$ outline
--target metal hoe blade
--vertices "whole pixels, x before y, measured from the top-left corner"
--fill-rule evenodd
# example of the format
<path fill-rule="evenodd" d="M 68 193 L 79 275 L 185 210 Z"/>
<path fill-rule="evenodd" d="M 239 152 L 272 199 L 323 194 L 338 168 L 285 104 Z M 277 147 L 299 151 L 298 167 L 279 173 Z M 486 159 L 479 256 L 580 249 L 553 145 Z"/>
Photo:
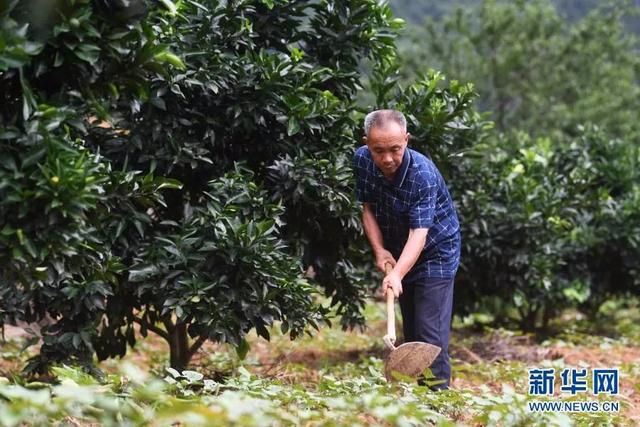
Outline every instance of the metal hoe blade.
<path fill-rule="evenodd" d="M 386 347 L 391 351 L 385 360 L 385 376 L 389 382 L 397 379 L 394 373 L 400 374 L 399 377 L 407 377 L 416 378 L 421 374 L 430 366 L 441 351 L 440 347 L 430 344 L 422 342 L 407 342 L 395 348 L 396 337 L 395 332 L 395 296 L 391 289 L 388 289 L 386 293 L 387 323 L 387 334 L 383 337 L 383 341 Z M 393 267 L 388 262 L 385 266 L 385 274 L 389 275 Z"/>
<path fill-rule="evenodd" d="M 440 347 L 431 344 L 420 342 L 408 342 L 397 347 L 391 351 L 385 360 L 385 376 L 389 382 L 396 380 L 395 372 L 401 376 L 415 378 L 421 374 L 430 366 L 441 351 Z"/>

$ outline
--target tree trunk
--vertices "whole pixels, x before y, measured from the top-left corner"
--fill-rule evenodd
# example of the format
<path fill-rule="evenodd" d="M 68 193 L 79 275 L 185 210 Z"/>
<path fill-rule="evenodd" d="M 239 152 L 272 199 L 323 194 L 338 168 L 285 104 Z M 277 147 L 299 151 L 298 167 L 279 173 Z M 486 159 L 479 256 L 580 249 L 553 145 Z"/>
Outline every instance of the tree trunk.
<path fill-rule="evenodd" d="M 192 355 L 189 348 L 189 342 L 187 332 L 187 325 L 184 323 L 177 323 L 172 329 L 169 335 L 170 357 L 170 363 L 171 367 L 179 371 L 184 370 L 188 365 Z"/>
<path fill-rule="evenodd" d="M 544 308 L 543 313 L 543 319 L 542 330 L 545 332 L 549 332 L 549 326 L 550 320 L 556 315 L 555 310 L 551 305 L 549 302 Z"/>
<path fill-rule="evenodd" d="M 540 307 L 528 307 L 521 320 L 521 329 L 526 332 L 532 332 L 536 331 L 536 323 L 537 315 Z"/>

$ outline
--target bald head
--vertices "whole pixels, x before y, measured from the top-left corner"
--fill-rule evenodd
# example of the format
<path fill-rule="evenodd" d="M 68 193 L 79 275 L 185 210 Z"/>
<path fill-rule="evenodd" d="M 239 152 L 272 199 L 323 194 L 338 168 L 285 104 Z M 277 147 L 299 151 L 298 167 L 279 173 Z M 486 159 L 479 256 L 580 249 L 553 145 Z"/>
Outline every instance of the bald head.
<path fill-rule="evenodd" d="M 386 109 L 373 111 L 366 115 L 364 123 L 365 136 L 369 137 L 371 130 L 374 128 L 385 131 L 389 124 L 393 123 L 399 126 L 403 132 L 406 132 L 406 119 L 403 113 L 396 110 Z"/>

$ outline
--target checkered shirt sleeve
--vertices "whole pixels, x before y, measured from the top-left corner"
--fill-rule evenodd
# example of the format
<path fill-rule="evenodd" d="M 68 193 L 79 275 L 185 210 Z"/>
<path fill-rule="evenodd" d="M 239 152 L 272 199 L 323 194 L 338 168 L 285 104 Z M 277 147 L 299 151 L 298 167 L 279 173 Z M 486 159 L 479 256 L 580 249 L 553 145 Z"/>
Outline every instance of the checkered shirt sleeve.
<path fill-rule="evenodd" d="M 373 186 L 374 172 L 371 168 L 371 162 L 357 152 L 356 152 L 353 158 L 353 166 L 356 182 L 356 201 L 364 203 L 369 203 L 374 202 L 374 188 Z"/>

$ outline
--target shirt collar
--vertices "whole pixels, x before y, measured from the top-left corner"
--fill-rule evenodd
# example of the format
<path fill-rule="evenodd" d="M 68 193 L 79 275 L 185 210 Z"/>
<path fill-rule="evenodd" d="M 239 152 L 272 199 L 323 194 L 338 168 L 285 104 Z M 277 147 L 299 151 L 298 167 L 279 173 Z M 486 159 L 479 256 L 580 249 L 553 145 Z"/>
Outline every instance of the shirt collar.
<path fill-rule="evenodd" d="M 395 175 L 393 181 L 389 181 L 378 167 L 375 167 L 377 176 L 382 179 L 384 183 L 398 187 L 402 186 L 408 170 L 411 157 L 408 146 L 406 148 L 403 157 L 403 161 Z"/>

